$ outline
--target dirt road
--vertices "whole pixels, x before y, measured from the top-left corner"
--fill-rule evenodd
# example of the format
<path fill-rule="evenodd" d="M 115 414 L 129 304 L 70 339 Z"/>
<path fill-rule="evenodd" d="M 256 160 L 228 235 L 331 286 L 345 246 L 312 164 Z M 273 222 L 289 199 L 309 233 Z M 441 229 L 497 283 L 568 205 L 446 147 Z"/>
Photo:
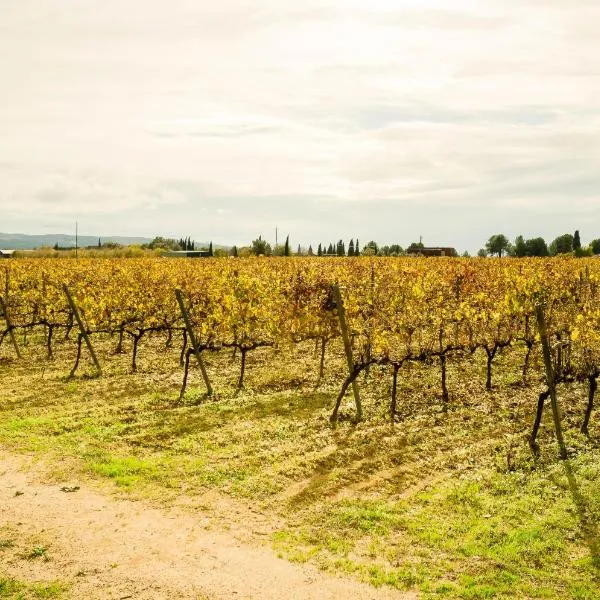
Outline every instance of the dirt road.
<path fill-rule="evenodd" d="M 410 599 L 418 596 L 387 589 L 376 589 L 349 579 L 343 579 L 327 575 L 310 566 L 291 564 L 277 557 L 270 548 L 243 544 L 230 534 L 207 529 L 206 516 L 177 509 L 165 510 L 152 507 L 144 502 L 118 499 L 83 484 L 77 491 L 63 491 L 60 484 L 43 483 L 35 470 L 22 471 L 24 460 L 0 451 L 0 525 L 3 537 L 14 539 L 14 548 L 8 547 L 0 551 L 0 572 L 23 581 L 46 581 L 56 579 L 70 583 L 72 598 L 107 599 L 228 599 L 367 600 Z M 44 548 L 43 556 L 32 558 L 22 552 L 26 544 Z"/>

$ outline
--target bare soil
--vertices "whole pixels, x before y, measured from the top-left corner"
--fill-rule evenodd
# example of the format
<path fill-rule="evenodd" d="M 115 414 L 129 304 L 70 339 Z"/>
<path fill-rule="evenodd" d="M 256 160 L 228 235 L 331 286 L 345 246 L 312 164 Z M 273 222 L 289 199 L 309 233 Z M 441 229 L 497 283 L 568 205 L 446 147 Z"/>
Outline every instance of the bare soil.
<path fill-rule="evenodd" d="M 169 598 L 222 599 L 365 599 L 380 600 L 417 598 L 416 594 L 399 592 L 390 588 L 376 588 L 351 580 L 330 576 L 309 565 L 291 564 L 277 557 L 270 548 L 242 543 L 233 532 L 215 531 L 210 528 L 208 516 L 199 511 L 192 513 L 177 507 L 168 510 L 151 506 L 145 502 L 117 498 L 97 489 L 87 482 L 77 482 L 78 489 L 69 481 L 48 483 L 38 469 L 30 467 L 27 460 L 5 452 L 0 452 L 0 530 L 3 537 L 15 542 L 0 552 L 0 571 L 3 575 L 27 582 L 60 580 L 70 586 L 68 594 L 75 598 L 137 600 Z M 33 557 L 27 554 L 35 547 L 44 549 L 43 556 Z"/>

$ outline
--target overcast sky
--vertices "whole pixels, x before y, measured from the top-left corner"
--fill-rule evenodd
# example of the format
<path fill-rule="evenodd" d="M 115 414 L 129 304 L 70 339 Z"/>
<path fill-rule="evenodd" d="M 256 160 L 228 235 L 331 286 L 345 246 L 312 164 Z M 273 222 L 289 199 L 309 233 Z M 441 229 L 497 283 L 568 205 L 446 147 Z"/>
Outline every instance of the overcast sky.
<path fill-rule="evenodd" d="M 81 233 L 185 236 L 222 243 L 247 243 L 259 234 L 273 239 L 275 226 L 296 245 L 356 237 L 406 245 L 422 236 L 425 243 L 477 250 L 492 233 L 552 237 L 580 228 L 584 242 L 600 235 L 600 2 L 593 0 L 4 0 L 0 2 L 0 231 L 31 233 L 71 232 L 78 218 Z"/>

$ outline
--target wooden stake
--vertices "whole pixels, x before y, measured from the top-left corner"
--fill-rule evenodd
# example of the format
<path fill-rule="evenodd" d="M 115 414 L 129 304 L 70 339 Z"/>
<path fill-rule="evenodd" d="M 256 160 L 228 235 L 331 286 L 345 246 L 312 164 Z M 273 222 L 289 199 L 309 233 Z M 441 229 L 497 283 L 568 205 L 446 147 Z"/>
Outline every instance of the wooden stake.
<path fill-rule="evenodd" d="M 546 373 L 547 383 L 551 400 L 556 436 L 560 451 L 560 456 L 563 460 L 567 458 L 567 453 L 563 437 L 561 422 L 561 415 L 556 392 L 556 388 L 548 336 L 543 307 L 540 305 L 536 305 L 536 316 L 541 340 Z"/>
<path fill-rule="evenodd" d="M 97 374 L 101 375 L 102 370 L 99 362 L 86 329 L 82 320 L 78 309 L 66 284 L 63 284 L 63 290 L 67 299 L 72 312 L 78 325 L 81 334 L 85 342 L 94 364 L 97 370 Z"/>
<path fill-rule="evenodd" d="M 22 358 L 13 328 L 9 317 L 7 305 L 4 299 L 0 295 L 0 309 L 2 310 L 11 341 L 18 359 Z"/>
<path fill-rule="evenodd" d="M 181 290 L 175 290 L 175 293 L 185 325 L 188 336 L 201 371 L 207 390 L 207 395 L 210 396 L 214 393 L 201 355 L 201 352 L 198 346 L 188 313 L 184 303 Z"/>
<path fill-rule="evenodd" d="M 348 367 L 349 375 L 354 374 L 354 363 L 351 343 L 345 316 L 345 310 L 339 286 L 336 282 L 333 286 L 334 299 L 336 304 L 338 317 L 339 319 Z M 351 382 L 355 401 L 358 421 L 362 419 L 362 407 L 359 389 L 356 379 Z"/>

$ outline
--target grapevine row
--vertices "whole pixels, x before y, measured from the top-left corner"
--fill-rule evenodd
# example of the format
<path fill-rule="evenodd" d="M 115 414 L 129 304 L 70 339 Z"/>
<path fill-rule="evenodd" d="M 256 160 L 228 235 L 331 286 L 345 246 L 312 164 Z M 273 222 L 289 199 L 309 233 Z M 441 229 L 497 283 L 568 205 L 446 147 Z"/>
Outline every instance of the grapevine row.
<path fill-rule="evenodd" d="M 518 260 L 358 258 L 329 261 L 306 258 L 289 259 L 173 260 L 159 259 L 17 260 L 4 267 L 5 282 L 2 296 L 7 322 L 0 336 L 0 344 L 14 331 L 44 328 L 48 355 L 51 359 L 56 335 L 68 336 L 75 325 L 75 316 L 63 290 L 66 285 L 83 319 L 86 335 L 107 334 L 119 336 L 115 351 L 122 352 L 124 335 L 132 339 L 132 370 L 136 370 L 139 345 L 147 334 L 165 334 L 167 346 L 181 337 L 180 361 L 184 367 L 184 393 L 191 353 L 230 348 L 240 352 L 243 361 L 238 386 L 242 387 L 246 354 L 259 347 L 289 345 L 312 339 L 321 344 L 321 377 L 326 344 L 341 335 L 332 286 L 339 283 L 352 340 L 354 368 L 349 372 L 336 403 L 335 415 L 345 392 L 359 374 L 375 364 L 391 366 L 393 380 L 390 414 L 395 417 L 397 378 L 405 362 L 439 362 L 442 400 L 449 401 L 446 377 L 447 359 L 468 356 L 482 349 L 486 358 L 486 388 L 492 388 L 494 359 L 506 347 L 520 345 L 524 350 L 522 377 L 529 378 L 532 364 L 539 366 L 539 341 L 535 319 L 535 306 L 543 304 L 554 353 L 556 382 L 589 381 L 589 398 L 582 430 L 587 431 L 600 365 L 600 261 L 568 259 L 522 259 Z M 174 291 L 181 290 L 198 347 L 192 349 Z M 532 440 L 536 435 L 546 390 L 540 396 Z M 542 381 L 541 370 L 536 369 L 536 381 Z"/>

